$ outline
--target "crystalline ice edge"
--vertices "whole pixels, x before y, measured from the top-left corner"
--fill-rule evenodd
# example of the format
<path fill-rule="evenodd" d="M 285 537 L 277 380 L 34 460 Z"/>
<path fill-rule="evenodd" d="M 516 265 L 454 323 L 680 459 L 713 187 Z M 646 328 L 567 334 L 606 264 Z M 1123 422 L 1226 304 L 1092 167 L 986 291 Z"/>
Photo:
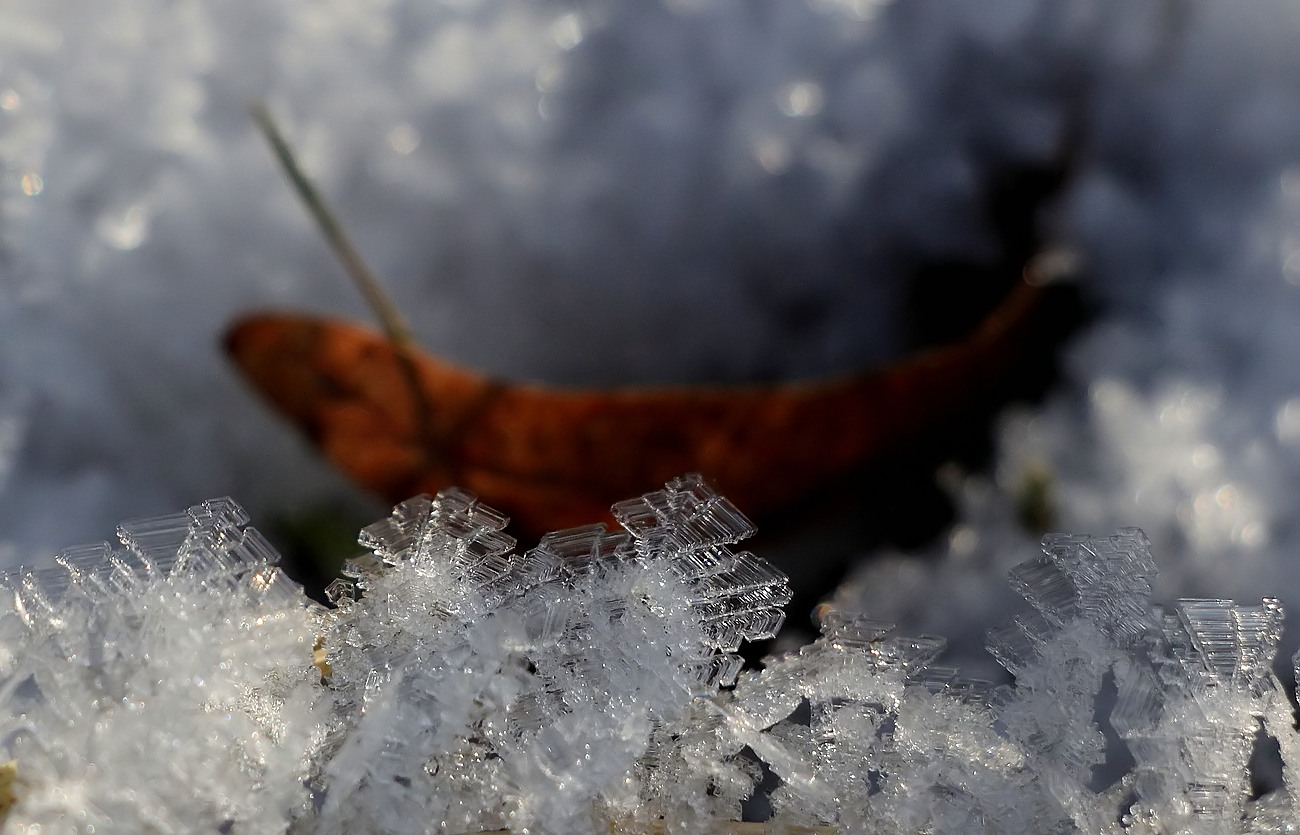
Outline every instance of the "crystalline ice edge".
<path fill-rule="evenodd" d="M 122 524 L 119 547 L 103 544 L 66 549 L 54 570 L 0 576 L 0 757 L 0 818 L 17 831 L 282 832 L 710 832 L 750 808 L 771 807 L 773 832 L 806 825 L 836 832 L 1293 833 L 1297 810 L 1293 794 L 1300 751 L 1291 702 L 1272 669 L 1284 619 L 1278 600 L 1247 607 L 1221 599 L 1186 599 L 1165 611 L 1150 602 L 1155 567 L 1142 532 L 1127 528 L 1111 536 L 1053 535 L 1009 577 L 1030 605 L 989 636 L 989 647 L 1016 679 L 998 689 L 935 663 L 946 645 L 941 637 L 904 635 L 868 614 L 819 607 L 820 638 L 746 673 L 734 648 L 778 629 L 790 591 L 784 576 L 753 554 L 731 550 L 754 527 L 695 475 L 614 507 L 620 532 L 598 524 L 554 532 L 521 554 L 504 530 L 507 519 L 461 489 L 410 499 L 359 535 L 370 553 L 352 560 L 329 590 L 333 611 L 314 605 L 277 569 L 275 552 L 230 499 L 211 500 L 180 514 Z M 1261 737 L 1277 741 L 1284 785 L 1260 788 L 1251 759 Z"/>
<path fill-rule="evenodd" d="M 502 530 L 507 520 L 461 490 L 406 501 L 387 519 L 365 528 L 360 539 L 374 554 L 351 561 L 329 594 L 338 607 L 327 635 L 331 687 L 343 719 L 337 749 L 325 770 L 328 789 L 314 832 L 393 831 L 405 821 L 431 820 L 437 830 L 468 831 L 506 828 L 561 832 L 596 831 L 604 818 L 691 820 L 735 819 L 757 780 L 752 763 L 716 750 L 718 719 L 695 704 L 734 682 L 742 664 L 735 651 L 741 643 L 775 635 L 791 593 L 785 576 L 749 552 L 733 552 L 728 546 L 753 533 L 753 524 L 695 474 L 613 508 L 624 530 L 613 532 L 598 524 L 551 533 L 522 555 Z"/>
<path fill-rule="evenodd" d="M 327 714 L 310 653 L 320 614 L 276 566 L 277 557 L 234 501 L 216 498 L 176 515 L 125 523 L 119 529 L 120 548 L 105 543 L 69 548 L 56 557 L 60 567 L 36 572 L 15 571 L 0 579 L 10 604 L 0 609 L 0 754 L 14 763 L 19 801 L 6 817 L 12 831 L 151 832 L 281 831 L 310 804 L 307 781 Z"/>

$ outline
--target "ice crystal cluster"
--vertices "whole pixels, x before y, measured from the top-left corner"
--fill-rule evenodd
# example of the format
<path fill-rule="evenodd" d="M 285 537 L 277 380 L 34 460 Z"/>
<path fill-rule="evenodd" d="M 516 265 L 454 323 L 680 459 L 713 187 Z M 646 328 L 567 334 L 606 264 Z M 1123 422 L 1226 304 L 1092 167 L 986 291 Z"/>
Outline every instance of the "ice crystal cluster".
<path fill-rule="evenodd" d="M 741 642 L 774 636 L 791 593 L 785 577 L 754 555 L 726 547 L 752 533 L 751 523 L 694 476 L 613 508 L 625 530 L 613 533 L 600 524 L 553 533 L 524 554 L 514 553 L 514 540 L 500 532 L 507 519 L 458 489 L 404 502 L 388 519 L 365 528 L 360 539 L 375 553 L 348 565 L 351 581 L 336 582 L 329 591 L 337 605 L 326 646 L 330 651 L 331 685 L 346 721 L 347 737 L 325 768 L 326 797 L 315 832 L 408 832 L 412 821 L 431 821 L 438 832 L 538 827 L 561 833 L 595 830 L 599 817 L 629 818 L 668 811 L 702 821 L 734 818 L 752 787 L 747 771 L 708 758 L 709 739 L 696 702 L 734 683 L 742 663 L 736 652 Z"/>
<path fill-rule="evenodd" d="M 309 665 L 319 619 L 306 605 L 302 590 L 275 567 L 276 554 L 235 503 L 225 499 L 206 502 L 180 514 L 120 525 L 118 548 L 103 544 L 73 548 L 58 555 L 59 568 L 8 574 L 3 583 L 8 603 L 0 615 L 0 734 L 6 759 L 12 760 L 18 806 L 9 813 L 7 832 L 277 832 L 310 801 L 305 782 L 313 756 L 324 740 L 323 709 L 328 703 Z"/>
<path fill-rule="evenodd" d="M 1129 528 L 1108 537 L 1049 535 L 1039 556 L 1016 567 L 1010 581 L 1031 606 L 988 636 L 988 648 L 1015 680 L 998 688 L 934 663 L 945 648 L 941 637 L 902 635 L 890 624 L 824 605 L 817 640 L 744 673 L 737 648 L 778 630 L 790 592 L 785 577 L 760 558 L 728 547 L 754 530 L 732 505 L 693 475 L 613 508 L 622 531 L 599 524 L 552 533 L 523 553 L 503 531 L 507 519 L 457 488 L 405 501 L 359 537 L 372 553 L 354 559 L 328 592 L 333 608 L 313 603 L 276 566 L 276 555 L 230 499 L 210 500 L 182 514 L 120 525 L 120 542 L 65 550 L 59 568 L 6 575 L 0 641 L 0 813 L 10 831 L 196 833 L 598 832 L 625 831 L 712 832 L 748 811 L 777 832 L 800 826 L 842 832 L 1225 833 L 1294 831 L 1297 809 L 1290 787 L 1300 760 L 1291 702 L 1271 668 L 1284 621 L 1280 603 L 1187 599 L 1165 612 L 1150 600 L 1155 567 L 1143 533 Z M 1258 773 L 1260 740 L 1275 740 L 1287 784 L 1268 786 Z"/>
<path fill-rule="evenodd" d="M 771 661 L 762 672 L 743 680 L 723 707 L 746 743 L 783 778 L 771 799 L 779 818 L 803 823 L 836 822 L 847 832 L 1293 832 L 1297 811 L 1288 788 L 1252 800 L 1251 760 L 1262 729 L 1276 740 L 1290 774 L 1299 762 L 1291 704 L 1271 668 L 1282 629 L 1282 606 L 1271 598 L 1252 608 L 1224 600 L 1184 599 L 1168 614 L 1152 604 L 1150 582 L 1156 570 L 1142 531 L 1127 528 L 1110 537 L 1055 535 L 1043 539 L 1043 554 L 1014 568 L 1010 581 L 1032 607 L 988 635 L 988 649 L 1014 677 L 1014 684 L 995 687 L 930 663 L 945 646 L 941 638 L 902 638 L 890 624 L 825 609 L 820 639 L 800 651 Z M 1106 729 L 1123 743 L 1108 745 Z"/>

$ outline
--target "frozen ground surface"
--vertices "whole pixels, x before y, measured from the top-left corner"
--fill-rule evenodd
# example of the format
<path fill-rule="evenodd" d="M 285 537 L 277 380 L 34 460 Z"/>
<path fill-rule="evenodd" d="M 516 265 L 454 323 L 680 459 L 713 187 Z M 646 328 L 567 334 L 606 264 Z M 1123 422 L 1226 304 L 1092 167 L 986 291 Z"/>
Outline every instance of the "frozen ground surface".
<path fill-rule="evenodd" d="M 990 240 L 975 220 L 980 174 L 1001 163 L 1051 158 L 1073 118 L 1083 138 L 1080 168 L 1055 222 L 1059 238 L 1078 250 L 1088 291 L 1104 303 L 1103 315 L 1070 349 L 1067 377 L 1039 412 L 1007 417 L 993 477 L 955 482 L 965 514 L 940 549 L 868 563 L 841 598 L 910 634 L 978 635 L 1012 604 L 1004 571 L 1034 554 L 1037 540 L 1014 523 L 1016 501 L 1032 482 L 1047 483 L 1057 530 L 1105 532 L 1140 524 L 1163 562 L 1157 594 L 1300 599 L 1296 502 L 1300 488 L 1300 172 L 1300 5 L 1266 1 L 1242 8 L 1207 2 L 1041 4 L 1006 0 L 978 4 L 820 0 L 762 5 L 736 0 L 559 3 L 528 0 L 191 4 L 146 0 L 0 0 L 0 522 L 6 563 L 39 563 L 66 543 L 97 538 L 118 519 L 170 511 L 212 495 L 236 495 L 260 518 L 324 500 L 366 505 L 242 388 L 217 351 L 222 328 L 241 311 L 284 305 L 366 319 L 254 131 L 246 107 L 262 97 L 277 111 L 377 270 L 389 279 L 427 346 L 458 361 L 509 376 L 571 382 L 768 378 L 859 367 L 896 352 L 897 266 L 923 256 L 978 257 Z"/>

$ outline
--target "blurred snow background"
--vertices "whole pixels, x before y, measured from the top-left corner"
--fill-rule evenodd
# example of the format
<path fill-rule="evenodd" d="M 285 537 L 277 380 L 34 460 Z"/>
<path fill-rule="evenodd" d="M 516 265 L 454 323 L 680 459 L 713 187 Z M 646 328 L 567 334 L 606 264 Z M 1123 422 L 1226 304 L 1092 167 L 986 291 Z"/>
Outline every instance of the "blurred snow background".
<path fill-rule="evenodd" d="M 233 494 L 259 519 L 328 501 L 369 513 L 371 502 L 343 483 L 241 385 L 218 351 L 222 329 L 242 311 L 290 306 L 368 320 L 254 130 L 246 108 L 262 98 L 279 114 L 310 168 L 432 351 L 493 373 L 565 383 L 770 379 L 865 367 L 900 352 L 901 272 L 921 259 L 980 259 L 993 244 L 979 207 L 988 171 L 1052 159 L 1071 129 L 1081 138 L 1076 176 L 1051 219 L 1056 238 L 1076 249 L 1103 315 L 1070 347 L 1066 377 L 1043 407 L 1005 418 L 991 476 L 948 476 L 962 516 L 940 545 L 924 553 L 874 555 L 841 598 L 912 631 L 974 636 L 1005 617 L 1005 569 L 1031 554 L 1037 539 L 1016 521 L 1017 501 L 1040 484 L 1059 530 L 1105 533 L 1135 523 L 1150 533 L 1165 593 L 1300 600 L 1300 524 L 1300 214 L 1300 4 L 1093 0 L 1078 3 L 785 0 L 365 0 L 178 2 L 171 0 L 0 0 L 0 529 L 4 563 L 39 563 L 65 544 L 102 538 L 119 518 L 169 512 L 211 495 Z"/>

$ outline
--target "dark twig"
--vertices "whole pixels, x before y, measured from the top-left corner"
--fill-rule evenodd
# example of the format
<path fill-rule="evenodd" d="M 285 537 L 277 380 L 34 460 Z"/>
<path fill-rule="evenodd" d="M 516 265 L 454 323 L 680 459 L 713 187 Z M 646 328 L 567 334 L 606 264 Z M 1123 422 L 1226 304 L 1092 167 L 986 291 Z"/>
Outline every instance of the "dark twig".
<path fill-rule="evenodd" d="M 377 318 L 391 343 L 412 398 L 416 431 L 429 462 L 447 463 L 441 447 L 433 433 L 432 407 L 421 383 L 415 356 L 418 349 L 408 323 L 377 277 L 370 269 L 323 198 L 298 163 L 295 154 L 267 108 L 260 103 L 253 106 L 251 114 L 285 171 L 295 189 L 348 274 Z"/>

